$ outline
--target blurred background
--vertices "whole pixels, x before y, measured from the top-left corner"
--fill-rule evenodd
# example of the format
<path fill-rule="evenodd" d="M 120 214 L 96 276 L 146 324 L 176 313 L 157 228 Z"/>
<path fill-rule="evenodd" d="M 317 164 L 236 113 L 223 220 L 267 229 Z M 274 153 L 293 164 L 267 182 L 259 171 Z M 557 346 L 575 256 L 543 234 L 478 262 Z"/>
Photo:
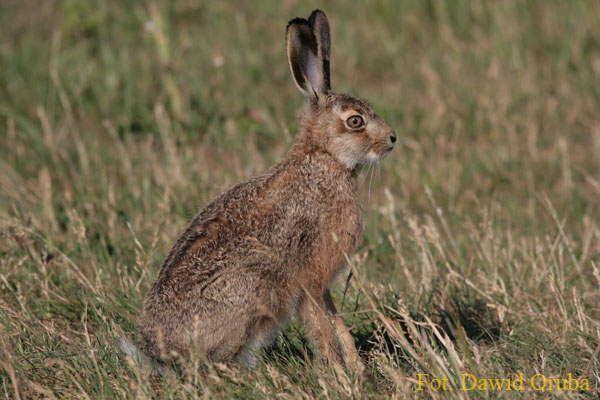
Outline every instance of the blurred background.
<path fill-rule="evenodd" d="M 25 179 L 37 178 L 43 165 L 57 174 L 92 174 L 86 178 L 103 176 L 106 185 L 116 173 L 127 191 L 177 189 L 178 203 L 195 209 L 214 194 L 186 186 L 189 181 L 210 185 L 217 192 L 234 182 L 264 170 L 282 157 L 297 131 L 297 117 L 303 101 L 291 80 L 285 54 L 284 33 L 287 20 L 321 6 L 328 14 L 332 27 L 332 80 L 334 90 L 364 96 L 399 133 L 402 144 L 382 167 L 381 181 L 400 195 L 398 200 L 415 208 L 428 204 L 422 187 L 429 185 L 439 202 L 453 214 L 470 213 L 479 198 L 492 196 L 516 217 L 538 221 L 536 193 L 543 188 L 563 210 L 583 211 L 599 196 L 598 177 L 600 138 L 598 119 L 600 55 L 599 6 L 593 1 L 509 1 L 505 2 L 465 1 L 369 1 L 351 5 L 340 2 L 210 2 L 182 0 L 169 2 L 65 1 L 26 2 L 2 1 L 0 16 L 2 41 L 0 110 L 7 139 L 2 146 L 4 166 Z M 166 156 L 181 169 L 177 176 L 160 177 L 145 165 L 146 152 L 118 153 L 116 141 L 130 151 L 132 146 L 169 147 Z M 129 159 L 131 171 L 123 170 L 123 158 Z"/>
<path fill-rule="evenodd" d="M 360 179 L 366 224 L 365 240 L 355 259 L 365 281 L 375 286 L 362 288 L 353 283 L 347 294 L 336 293 L 350 311 L 362 308 L 360 293 L 374 295 L 383 309 L 406 304 L 411 315 L 441 315 L 437 323 L 471 325 L 475 330 L 466 349 L 479 344 L 473 337 L 490 339 L 481 351 L 500 357 L 482 369 L 492 374 L 512 367 L 526 371 L 537 358 L 538 340 L 574 357 L 549 361 L 543 367 L 556 374 L 571 370 L 587 376 L 596 368 L 599 288 L 600 234 L 600 2 L 539 0 L 469 1 L 404 0 L 400 1 L 151 1 L 3 0 L 0 4 L 0 219 L 2 224 L 0 304 L 5 320 L 7 362 L 0 376 L 11 394 L 12 375 L 50 388 L 70 384 L 53 382 L 42 360 L 66 357 L 53 333 L 73 329 L 64 336 L 84 354 L 105 349 L 105 356 L 117 363 L 110 338 L 123 330 L 131 335 L 140 305 L 167 251 L 192 216 L 219 193 L 280 161 L 295 138 L 303 99 L 291 80 L 285 52 L 285 28 L 288 20 L 320 8 L 326 12 L 332 28 L 332 89 L 366 98 L 399 135 L 399 147 L 378 167 L 364 171 Z M 100 370 L 96 381 L 80 383 L 87 394 L 106 395 Z M 384 374 L 380 383 L 387 388 L 410 388 L 408 381 Z M 97 327 L 98 343 L 84 341 L 82 319 Z M 379 329 L 376 321 L 373 329 L 356 339 L 360 345 Z M 28 346 L 14 344 L 23 336 L 31 338 Z M 17 360 L 29 358 L 35 370 Z M 84 356 L 79 368 L 91 368 Z M 460 309 L 477 310 L 465 317 Z"/>

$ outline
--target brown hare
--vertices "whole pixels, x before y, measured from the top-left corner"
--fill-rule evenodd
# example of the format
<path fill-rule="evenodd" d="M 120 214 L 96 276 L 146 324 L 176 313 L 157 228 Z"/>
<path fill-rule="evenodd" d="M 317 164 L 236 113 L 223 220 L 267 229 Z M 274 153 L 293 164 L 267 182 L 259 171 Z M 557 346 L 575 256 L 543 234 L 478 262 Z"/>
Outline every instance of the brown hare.
<path fill-rule="evenodd" d="M 334 362 L 342 362 L 350 368 L 362 368 L 352 337 L 337 313 L 329 289 L 335 276 L 346 269 L 346 258 L 360 243 L 362 232 L 362 214 L 359 202 L 357 176 L 364 165 L 380 161 L 391 152 L 397 135 L 365 102 L 353 96 L 333 93 L 330 88 L 330 32 L 327 18 L 321 10 L 314 10 L 309 19 L 295 18 L 287 24 L 286 39 L 288 60 L 295 83 L 307 100 L 300 124 L 300 132 L 285 159 L 260 176 L 238 185 L 216 198 L 199 213 L 176 243 L 161 268 L 157 279 L 144 301 L 138 325 L 137 345 L 142 354 L 157 361 L 178 363 L 199 356 L 215 361 L 236 361 L 248 366 L 254 366 L 256 352 L 269 343 L 292 315 L 297 317 L 318 353 Z M 122 347 L 128 353 L 138 352 L 131 343 L 123 342 Z"/>

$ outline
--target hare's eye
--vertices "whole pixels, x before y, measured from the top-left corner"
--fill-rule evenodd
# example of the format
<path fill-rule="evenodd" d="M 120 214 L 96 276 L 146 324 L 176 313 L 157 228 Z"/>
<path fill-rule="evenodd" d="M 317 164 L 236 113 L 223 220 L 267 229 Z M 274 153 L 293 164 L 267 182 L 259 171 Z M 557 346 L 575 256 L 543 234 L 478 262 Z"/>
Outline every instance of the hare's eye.
<path fill-rule="evenodd" d="M 361 128 L 364 126 L 364 120 L 361 116 L 357 115 L 354 115 L 349 117 L 346 121 L 347 125 L 352 129 L 356 129 Z"/>

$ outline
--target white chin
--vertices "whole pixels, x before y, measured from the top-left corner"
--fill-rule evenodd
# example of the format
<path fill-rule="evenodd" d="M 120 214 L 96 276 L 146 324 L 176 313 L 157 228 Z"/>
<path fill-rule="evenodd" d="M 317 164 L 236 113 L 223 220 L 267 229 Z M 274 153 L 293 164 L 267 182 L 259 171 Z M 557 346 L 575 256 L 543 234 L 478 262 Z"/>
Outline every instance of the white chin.
<path fill-rule="evenodd" d="M 381 157 L 383 156 L 378 155 L 372 150 L 370 150 L 365 157 L 365 164 L 373 164 L 378 162 L 382 160 L 385 156 Z"/>

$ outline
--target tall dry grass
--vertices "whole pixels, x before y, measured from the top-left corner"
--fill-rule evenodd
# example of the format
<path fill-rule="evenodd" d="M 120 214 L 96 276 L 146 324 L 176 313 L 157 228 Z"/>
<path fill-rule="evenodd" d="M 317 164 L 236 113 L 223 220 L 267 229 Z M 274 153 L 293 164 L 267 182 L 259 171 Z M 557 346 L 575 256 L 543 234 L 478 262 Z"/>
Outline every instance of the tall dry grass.
<path fill-rule="evenodd" d="M 302 3 L 298 2 L 108 2 L 44 1 L 36 6 L 13 0 L 0 3 L 0 391 L 6 398 L 199 398 L 365 398 L 547 398 L 595 398 L 599 388 L 600 197 L 600 4 L 592 1 L 403 1 Z M 327 12 L 333 27 L 332 82 L 335 89 L 366 97 L 399 134 L 400 146 L 380 167 L 364 172 L 361 192 L 367 225 L 363 245 L 349 260 L 353 276 L 336 286 L 336 302 L 353 334 L 368 371 L 365 376 L 328 367 L 315 359 L 298 326 L 288 326 L 255 371 L 217 364 L 158 376 L 119 353 L 115 341 L 123 334 L 131 336 L 142 300 L 168 250 L 189 219 L 215 195 L 277 162 L 292 142 L 302 101 L 291 81 L 285 59 L 283 34 L 286 21 L 318 7 Z M 541 374 L 548 378 L 588 378 L 590 390 L 518 391 L 460 391 L 463 373 L 485 378 Z M 418 374 L 447 379 L 450 390 L 418 389 Z"/>

